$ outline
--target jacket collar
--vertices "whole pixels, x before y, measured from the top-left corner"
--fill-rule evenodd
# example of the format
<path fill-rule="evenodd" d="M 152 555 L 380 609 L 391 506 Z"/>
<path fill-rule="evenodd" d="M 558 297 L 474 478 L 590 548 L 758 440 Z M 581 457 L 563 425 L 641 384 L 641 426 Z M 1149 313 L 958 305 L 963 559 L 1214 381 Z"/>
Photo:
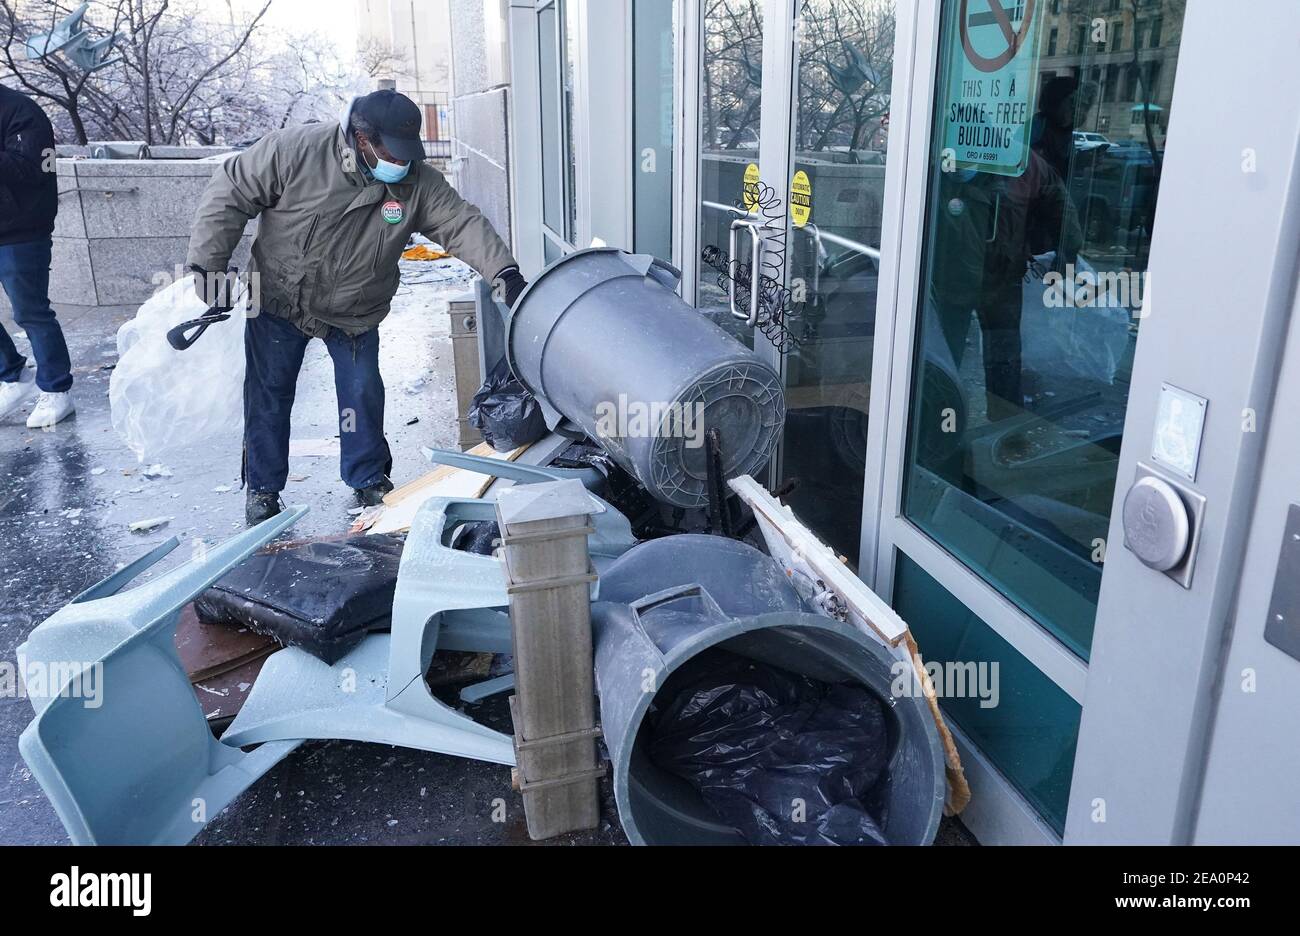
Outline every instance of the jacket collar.
<path fill-rule="evenodd" d="M 402 200 L 408 199 L 413 195 L 415 183 L 419 171 L 418 167 L 413 166 L 406 179 L 401 182 L 392 184 L 382 183 L 368 179 L 357 162 L 360 158 L 348 134 L 340 127 L 336 129 L 335 142 L 340 168 L 350 183 L 362 190 L 354 201 L 352 206 L 377 202 L 383 197 L 390 197 Z M 353 165 L 355 169 L 348 170 L 348 165 Z"/>

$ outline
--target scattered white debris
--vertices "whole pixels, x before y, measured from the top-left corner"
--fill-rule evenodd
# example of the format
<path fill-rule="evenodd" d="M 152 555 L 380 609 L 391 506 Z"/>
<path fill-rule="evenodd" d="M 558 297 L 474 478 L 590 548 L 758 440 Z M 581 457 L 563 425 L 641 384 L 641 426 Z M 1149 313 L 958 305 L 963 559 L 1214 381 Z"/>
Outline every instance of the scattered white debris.
<path fill-rule="evenodd" d="M 83 509 L 81 508 L 70 508 L 61 512 L 62 517 L 70 519 L 74 519 L 81 516 Z"/>
<path fill-rule="evenodd" d="M 142 475 L 147 478 L 172 477 L 173 473 L 170 468 L 160 463 L 157 463 L 146 467 L 142 471 Z"/>
<path fill-rule="evenodd" d="M 129 532 L 146 532 L 157 528 L 166 524 L 172 520 L 172 517 L 157 517 L 133 522 L 128 525 Z"/>
<path fill-rule="evenodd" d="M 222 484 L 212 489 L 214 493 L 229 493 L 232 489 L 231 485 L 226 485 Z"/>

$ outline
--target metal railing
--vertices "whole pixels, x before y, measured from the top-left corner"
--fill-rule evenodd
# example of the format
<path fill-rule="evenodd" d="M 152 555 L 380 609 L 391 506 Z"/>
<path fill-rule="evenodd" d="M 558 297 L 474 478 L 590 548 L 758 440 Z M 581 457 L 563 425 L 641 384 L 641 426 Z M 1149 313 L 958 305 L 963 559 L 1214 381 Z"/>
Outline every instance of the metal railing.
<path fill-rule="evenodd" d="M 450 140 L 426 140 L 422 141 L 427 159 L 450 159 L 452 155 L 452 144 Z"/>

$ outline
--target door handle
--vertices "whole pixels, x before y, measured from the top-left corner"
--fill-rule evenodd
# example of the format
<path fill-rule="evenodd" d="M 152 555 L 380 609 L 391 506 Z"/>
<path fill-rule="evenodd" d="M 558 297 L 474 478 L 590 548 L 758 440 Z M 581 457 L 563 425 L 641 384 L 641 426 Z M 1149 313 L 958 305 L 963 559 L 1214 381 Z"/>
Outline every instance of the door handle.
<path fill-rule="evenodd" d="M 759 227 L 756 223 L 745 218 L 735 218 L 731 224 L 729 236 L 729 301 L 730 311 L 734 318 L 745 320 L 749 326 L 755 325 L 757 320 L 760 290 L 763 236 Z M 751 280 L 749 309 L 747 313 L 739 310 L 736 304 L 736 276 L 739 264 L 737 257 L 738 250 L 739 232 L 742 227 L 749 230 L 751 238 Z"/>

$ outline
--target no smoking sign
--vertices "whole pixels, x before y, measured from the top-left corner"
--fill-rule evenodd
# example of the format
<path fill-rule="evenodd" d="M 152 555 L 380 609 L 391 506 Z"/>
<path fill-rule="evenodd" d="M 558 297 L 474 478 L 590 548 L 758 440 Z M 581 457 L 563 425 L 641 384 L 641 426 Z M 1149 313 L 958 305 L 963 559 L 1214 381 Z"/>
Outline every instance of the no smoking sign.
<path fill-rule="evenodd" d="M 943 147 L 954 155 L 956 168 L 1013 176 L 1024 173 L 1029 157 L 1029 132 L 1036 96 L 1039 50 L 1038 34 L 1042 16 L 1040 0 L 958 0 L 956 18 L 946 31 L 945 52 L 948 79 L 945 105 L 940 116 L 943 126 Z"/>

